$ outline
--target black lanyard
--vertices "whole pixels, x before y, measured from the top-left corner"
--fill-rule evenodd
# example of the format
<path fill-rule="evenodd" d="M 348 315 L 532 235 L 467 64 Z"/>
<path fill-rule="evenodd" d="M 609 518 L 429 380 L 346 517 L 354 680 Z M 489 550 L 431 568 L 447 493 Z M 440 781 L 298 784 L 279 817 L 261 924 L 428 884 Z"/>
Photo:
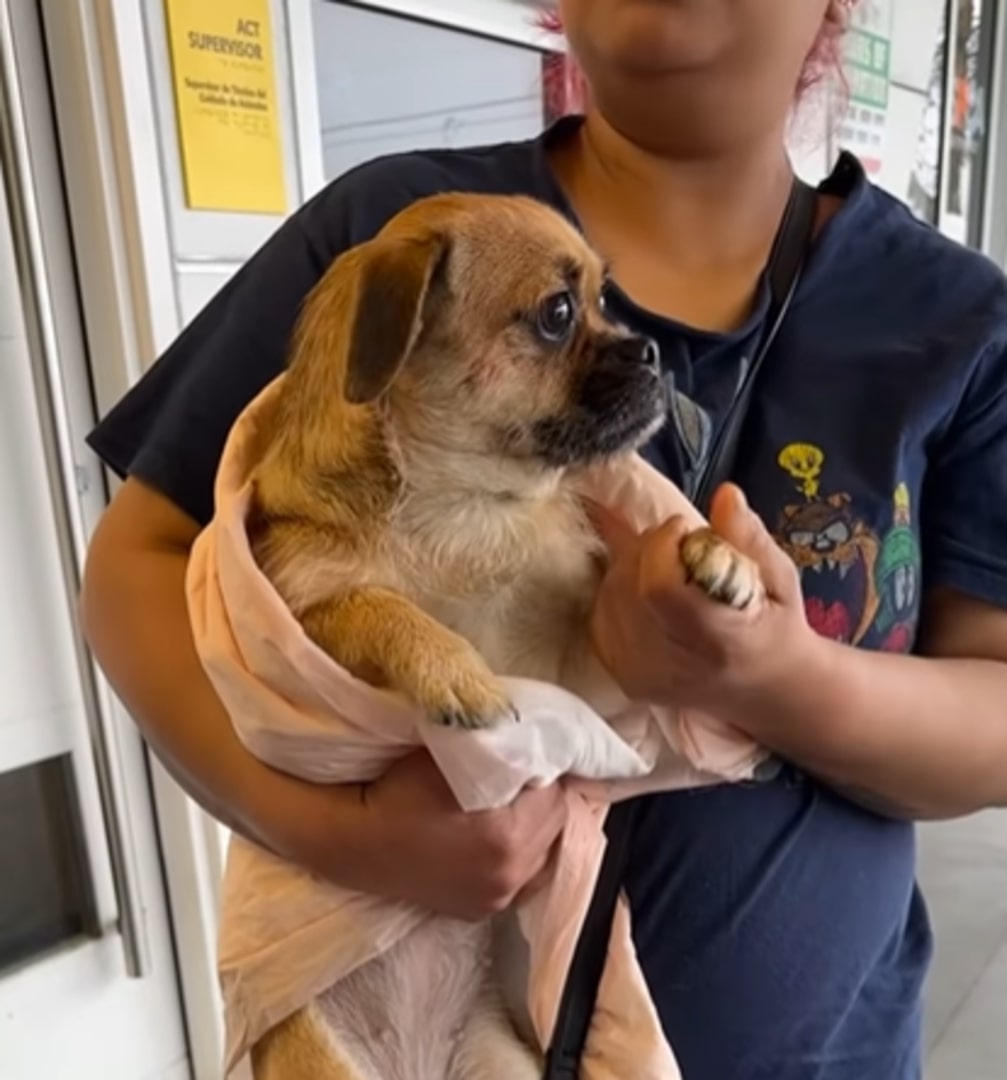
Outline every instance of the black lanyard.
<path fill-rule="evenodd" d="M 596 885 L 573 955 L 560 1004 L 543 1080 L 578 1080 L 581 1061 L 606 960 L 615 908 L 622 886 L 638 800 L 629 800 L 612 807 L 606 821 L 607 844 Z M 771 301 L 760 343 L 716 436 L 696 490 L 695 504 L 706 513 L 715 490 L 732 475 L 743 423 L 750 407 L 755 379 L 773 345 L 793 300 L 813 235 L 817 204 L 817 190 L 796 179 L 767 266 Z"/>
<path fill-rule="evenodd" d="M 770 303 L 759 345 L 731 403 L 711 448 L 709 456 L 696 488 L 695 503 L 705 514 L 716 489 L 731 477 L 735 465 L 742 428 L 750 408 L 755 380 L 777 338 L 795 296 L 805 261 L 813 236 L 817 207 L 817 190 L 796 178 L 767 265 L 767 274 L 770 291 Z"/>

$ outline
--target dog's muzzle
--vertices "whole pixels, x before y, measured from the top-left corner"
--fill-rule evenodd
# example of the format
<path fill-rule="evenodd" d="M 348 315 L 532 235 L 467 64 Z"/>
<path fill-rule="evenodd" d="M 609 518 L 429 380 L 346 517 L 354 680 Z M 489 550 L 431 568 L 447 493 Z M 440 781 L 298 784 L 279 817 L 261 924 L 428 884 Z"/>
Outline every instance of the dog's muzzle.
<path fill-rule="evenodd" d="M 589 463 L 595 460 L 634 450 L 654 434 L 664 421 L 668 408 L 667 391 L 661 375 L 659 347 L 652 339 L 634 336 L 614 340 L 598 349 L 595 361 L 583 375 L 567 412 L 541 421 L 535 426 L 534 437 L 537 452 L 548 464 L 560 467 Z"/>

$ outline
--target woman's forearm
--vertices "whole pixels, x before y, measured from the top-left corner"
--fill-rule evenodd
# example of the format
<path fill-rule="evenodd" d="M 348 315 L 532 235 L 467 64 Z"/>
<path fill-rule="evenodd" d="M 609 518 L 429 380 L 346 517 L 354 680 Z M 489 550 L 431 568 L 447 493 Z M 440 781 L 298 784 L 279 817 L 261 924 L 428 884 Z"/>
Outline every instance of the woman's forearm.
<path fill-rule="evenodd" d="M 98 537 L 90 555 L 82 597 L 82 613 L 86 635 L 96 658 L 157 756 L 186 792 L 216 818 L 248 838 L 300 863 L 310 861 L 311 853 L 300 849 L 306 836 L 325 836 L 328 851 L 340 851 L 348 886 L 368 876 L 360 861 L 366 858 L 359 791 L 323 788 L 296 780 L 267 767 L 244 748 L 201 665 L 191 638 L 184 587 L 188 551 L 153 547 L 125 548 Z"/>
<path fill-rule="evenodd" d="M 921 819 L 958 817 L 990 806 L 1007 806 L 1007 664 L 993 660 L 931 659 L 870 652 L 819 639 L 771 686 L 744 700 L 733 701 L 722 715 L 772 750 L 815 774 L 867 807 L 889 816 Z"/>

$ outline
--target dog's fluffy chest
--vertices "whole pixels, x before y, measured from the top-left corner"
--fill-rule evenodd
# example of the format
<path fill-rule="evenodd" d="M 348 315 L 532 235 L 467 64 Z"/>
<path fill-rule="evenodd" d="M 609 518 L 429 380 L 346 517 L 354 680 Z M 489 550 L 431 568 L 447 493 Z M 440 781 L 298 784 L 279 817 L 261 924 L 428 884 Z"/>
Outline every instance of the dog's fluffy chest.
<path fill-rule="evenodd" d="M 576 501 L 561 494 L 547 501 L 527 504 L 500 500 L 445 505 L 439 501 L 408 507 L 390 535 L 399 588 L 436 619 L 471 641 L 496 673 L 559 681 L 565 657 L 584 629 L 597 582 L 596 539 Z"/>

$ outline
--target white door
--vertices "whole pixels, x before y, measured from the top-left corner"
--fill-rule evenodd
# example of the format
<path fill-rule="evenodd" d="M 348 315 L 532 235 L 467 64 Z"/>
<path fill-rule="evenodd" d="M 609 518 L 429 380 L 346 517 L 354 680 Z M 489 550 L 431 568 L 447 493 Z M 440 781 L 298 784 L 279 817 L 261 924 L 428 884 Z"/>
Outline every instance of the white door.
<path fill-rule="evenodd" d="M 28 0 L 0 0 L 0 533 L 0 1078 L 11 1080 L 179 1080 L 190 1074 L 146 763 L 138 738 L 94 672 L 76 631 L 75 599 L 85 541 L 106 500 L 99 471 L 81 443 L 92 414 L 85 350 L 36 5 Z"/>

